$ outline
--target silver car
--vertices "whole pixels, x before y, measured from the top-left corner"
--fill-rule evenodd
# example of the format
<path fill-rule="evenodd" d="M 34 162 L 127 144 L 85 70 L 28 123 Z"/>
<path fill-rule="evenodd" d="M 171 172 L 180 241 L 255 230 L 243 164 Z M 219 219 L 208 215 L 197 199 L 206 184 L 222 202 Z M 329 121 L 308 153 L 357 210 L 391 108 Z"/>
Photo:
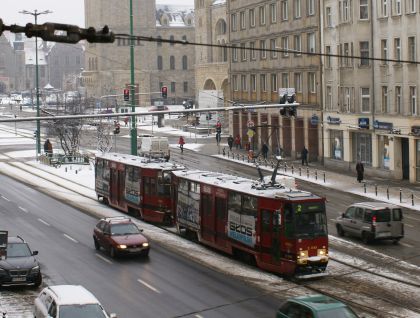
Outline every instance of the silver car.
<path fill-rule="evenodd" d="M 393 240 L 394 243 L 398 243 L 399 240 L 404 237 L 404 226 L 402 221 L 403 215 L 401 207 L 383 202 L 363 202 L 353 204 L 340 216 L 336 220 L 336 226 L 338 235 L 343 236 L 347 234 L 362 238 L 363 242 L 366 244 L 374 240 Z"/>

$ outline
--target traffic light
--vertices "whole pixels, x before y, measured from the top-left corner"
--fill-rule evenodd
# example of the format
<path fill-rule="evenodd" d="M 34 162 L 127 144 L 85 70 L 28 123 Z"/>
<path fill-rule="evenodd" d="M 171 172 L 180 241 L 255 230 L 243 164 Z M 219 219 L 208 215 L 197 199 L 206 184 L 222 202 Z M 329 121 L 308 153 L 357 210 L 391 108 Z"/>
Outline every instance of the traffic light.
<path fill-rule="evenodd" d="M 33 133 L 33 137 L 36 138 L 37 138 L 38 133 L 36 129 Z"/>
<path fill-rule="evenodd" d="M 167 86 L 162 86 L 161 89 L 161 94 L 162 98 L 166 99 L 167 97 Z"/>
<path fill-rule="evenodd" d="M 129 89 L 124 89 L 124 101 L 129 101 L 129 93 L 130 93 Z"/>

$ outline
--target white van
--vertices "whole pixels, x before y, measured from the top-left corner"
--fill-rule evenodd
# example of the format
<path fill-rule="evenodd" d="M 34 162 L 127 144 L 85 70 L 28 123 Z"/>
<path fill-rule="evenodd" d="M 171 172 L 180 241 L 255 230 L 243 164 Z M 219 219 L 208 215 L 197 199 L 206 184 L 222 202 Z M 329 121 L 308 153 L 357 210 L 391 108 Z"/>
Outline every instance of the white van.
<path fill-rule="evenodd" d="M 108 315 L 96 297 L 84 287 L 79 285 L 58 285 L 44 288 L 35 300 L 33 313 L 35 318 L 59 318 L 63 317 L 82 318 L 117 318 L 116 314 L 112 314 Z"/>
<path fill-rule="evenodd" d="M 170 153 L 169 148 L 169 142 L 167 137 L 162 137 L 148 136 L 146 137 L 139 137 L 138 141 L 139 147 L 138 155 L 140 156 L 158 158 L 169 158 Z"/>

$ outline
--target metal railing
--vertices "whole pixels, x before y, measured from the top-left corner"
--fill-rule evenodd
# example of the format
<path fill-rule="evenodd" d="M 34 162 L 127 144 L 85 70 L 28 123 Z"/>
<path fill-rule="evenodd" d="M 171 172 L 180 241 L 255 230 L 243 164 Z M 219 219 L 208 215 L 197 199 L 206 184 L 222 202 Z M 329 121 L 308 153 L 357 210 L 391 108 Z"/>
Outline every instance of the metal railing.
<path fill-rule="evenodd" d="M 65 155 L 61 154 L 44 154 L 40 156 L 40 162 L 47 165 L 57 167 L 59 167 L 64 164 L 86 164 L 86 165 L 90 164 L 90 159 L 88 155 L 84 154 Z"/>

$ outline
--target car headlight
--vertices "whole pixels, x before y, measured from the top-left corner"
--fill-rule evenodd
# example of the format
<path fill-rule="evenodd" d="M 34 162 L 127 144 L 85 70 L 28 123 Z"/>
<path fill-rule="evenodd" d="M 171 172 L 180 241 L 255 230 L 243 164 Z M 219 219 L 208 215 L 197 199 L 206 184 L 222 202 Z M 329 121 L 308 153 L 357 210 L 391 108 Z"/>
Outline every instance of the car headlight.
<path fill-rule="evenodd" d="M 40 266 L 35 266 L 31 269 L 31 273 L 39 273 L 40 269 Z"/>
<path fill-rule="evenodd" d="M 143 248 L 144 247 L 148 247 L 149 245 L 149 243 L 145 242 L 146 243 L 142 243 Z"/>
<path fill-rule="evenodd" d="M 116 246 L 118 247 L 116 248 L 121 249 L 126 249 L 127 247 L 127 245 L 121 244 Z"/>

